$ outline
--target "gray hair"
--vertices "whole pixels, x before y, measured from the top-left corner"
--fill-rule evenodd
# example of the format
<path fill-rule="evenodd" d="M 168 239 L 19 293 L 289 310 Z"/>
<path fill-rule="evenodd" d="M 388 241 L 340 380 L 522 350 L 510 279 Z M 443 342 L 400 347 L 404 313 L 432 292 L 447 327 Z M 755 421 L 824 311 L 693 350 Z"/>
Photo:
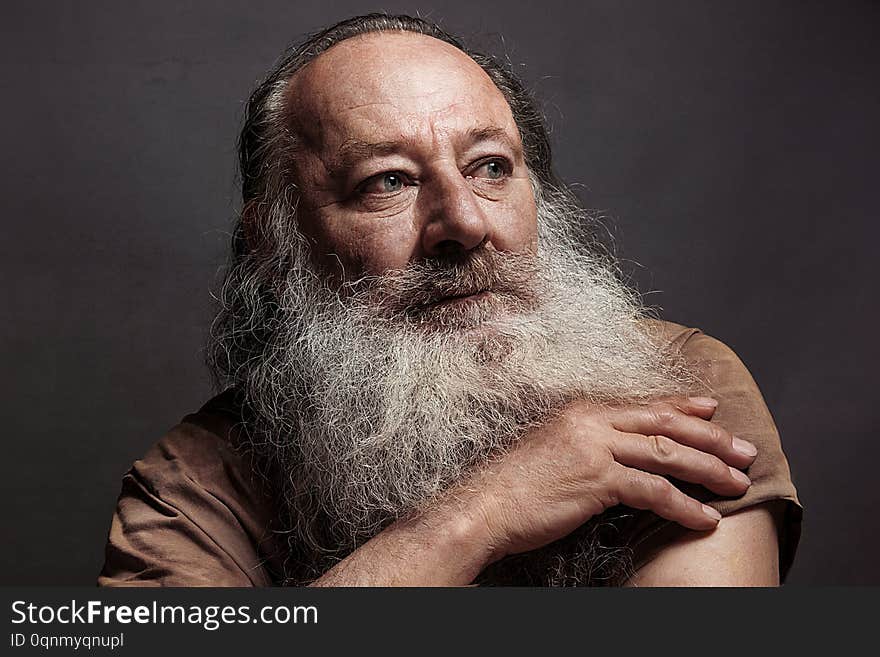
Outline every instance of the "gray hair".
<path fill-rule="evenodd" d="M 291 46 L 252 93 L 247 103 L 238 145 L 239 170 L 241 183 L 242 209 L 232 232 L 231 260 L 221 294 L 227 296 L 240 288 L 230 284 L 244 270 L 266 274 L 264 280 L 283 281 L 296 263 L 308 257 L 309 245 L 293 222 L 296 215 L 297 195 L 293 179 L 296 139 L 292 129 L 288 83 L 294 74 L 330 48 L 349 38 L 376 32 L 401 31 L 430 36 L 456 47 L 476 62 L 487 74 L 508 102 L 523 144 L 525 160 L 538 201 L 573 207 L 579 204 L 574 194 L 557 178 L 552 169 L 551 148 L 543 116 L 536 102 L 521 80 L 491 56 L 471 50 L 436 24 L 412 16 L 371 13 L 342 21 L 314 34 L 298 45 Z M 273 318 L 265 316 L 234 317 L 228 310 L 243 307 L 235 299 L 221 298 L 222 311 L 215 321 L 215 328 L 223 333 L 225 324 L 233 322 L 239 331 L 249 328 L 256 339 L 209 349 L 207 361 L 217 387 L 235 379 L 235 372 L 249 360 L 259 356 L 251 350 L 265 328 L 273 325 Z M 540 230 L 565 231 L 565 240 L 604 260 L 608 266 L 617 269 L 614 260 L 595 232 L 595 216 L 582 210 L 581 221 L 552 227 L 539 226 Z M 276 290 L 262 290 L 270 299 Z"/>

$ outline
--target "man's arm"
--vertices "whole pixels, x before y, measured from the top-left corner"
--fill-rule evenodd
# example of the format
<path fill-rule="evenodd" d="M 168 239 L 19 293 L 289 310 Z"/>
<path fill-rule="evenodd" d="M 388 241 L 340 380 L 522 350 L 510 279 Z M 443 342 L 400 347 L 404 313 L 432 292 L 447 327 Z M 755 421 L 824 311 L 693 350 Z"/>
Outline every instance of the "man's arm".
<path fill-rule="evenodd" d="M 492 558 L 492 542 L 484 522 L 471 514 L 461 505 L 451 500 L 437 505 L 416 517 L 400 520 L 382 531 L 324 574 L 310 585 L 317 587 L 359 586 L 465 586 L 470 584 Z"/>
<path fill-rule="evenodd" d="M 682 531 L 681 536 L 668 544 L 650 561 L 643 566 L 625 585 L 632 587 L 689 586 L 778 586 L 780 581 L 777 525 L 785 503 L 774 501 L 747 508 L 722 518 L 714 530 L 707 532 Z"/>
<path fill-rule="evenodd" d="M 695 531 L 704 531 L 716 526 L 722 515 L 683 493 L 661 474 L 703 485 L 721 495 L 742 495 L 749 484 L 729 462 L 742 469 L 754 460 L 748 446 L 708 421 L 715 409 L 712 400 L 694 398 L 639 406 L 604 408 L 576 402 L 549 424 L 533 429 L 514 449 L 460 483 L 415 519 L 398 522 L 374 537 L 317 580 L 313 586 L 412 585 L 461 585 L 470 583 L 481 570 L 499 558 L 536 549 L 566 535 L 592 517 L 617 504 L 651 510 L 659 516 Z"/>

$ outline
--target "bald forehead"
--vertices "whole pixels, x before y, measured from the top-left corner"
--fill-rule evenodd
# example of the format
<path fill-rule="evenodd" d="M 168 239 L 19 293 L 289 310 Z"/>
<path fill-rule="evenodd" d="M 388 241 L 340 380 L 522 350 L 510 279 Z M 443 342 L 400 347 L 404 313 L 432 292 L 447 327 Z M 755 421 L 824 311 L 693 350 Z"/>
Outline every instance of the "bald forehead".
<path fill-rule="evenodd" d="M 357 116 L 360 129 L 386 132 L 395 121 L 401 129 L 417 121 L 424 125 L 425 117 L 436 118 L 441 125 L 445 115 L 455 115 L 459 122 L 468 116 L 473 118 L 472 129 L 478 130 L 490 125 L 510 130 L 519 138 L 507 100 L 483 69 L 465 53 L 450 44 L 426 35 L 406 32 L 377 32 L 350 38 L 330 48 L 295 74 L 288 85 L 287 102 L 295 132 L 308 143 L 316 147 L 345 133 L 350 116 Z"/>

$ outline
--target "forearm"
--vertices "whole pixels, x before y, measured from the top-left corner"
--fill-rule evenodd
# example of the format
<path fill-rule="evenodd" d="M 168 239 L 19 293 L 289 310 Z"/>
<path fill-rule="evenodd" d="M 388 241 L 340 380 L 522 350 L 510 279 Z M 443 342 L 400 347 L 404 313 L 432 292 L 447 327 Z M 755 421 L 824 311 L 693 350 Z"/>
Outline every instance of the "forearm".
<path fill-rule="evenodd" d="M 486 532 L 482 531 L 479 523 L 455 504 L 440 504 L 415 517 L 398 521 L 375 536 L 311 584 L 315 586 L 468 586 L 491 560 L 492 552 Z"/>

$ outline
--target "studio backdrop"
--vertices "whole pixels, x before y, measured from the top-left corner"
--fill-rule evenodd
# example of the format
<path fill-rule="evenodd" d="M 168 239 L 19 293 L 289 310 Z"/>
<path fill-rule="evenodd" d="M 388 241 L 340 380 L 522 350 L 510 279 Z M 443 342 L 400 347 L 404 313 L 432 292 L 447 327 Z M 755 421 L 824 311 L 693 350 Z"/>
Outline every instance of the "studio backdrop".
<path fill-rule="evenodd" d="M 98 570 L 122 475 L 165 431 L 211 396 L 203 350 L 238 201 L 235 174 L 235 141 L 247 94 L 288 43 L 344 17 L 377 9 L 421 15 L 506 60 L 538 96 L 551 128 L 557 170 L 588 206 L 604 213 L 608 236 L 633 283 L 665 319 L 700 328 L 732 346 L 754 375 L 777 422 L 805 513 L 802 541 L 788 584 L 880 584 L 877 412 L 877 224 L 880 4 L 852 2 L 527 2 L 513 3 L 207 2 L 27 2 L 3 8 L 3 237 L 0 241 L 3 454 L 2 463 L 2 584 L 93 584 Z"/>

